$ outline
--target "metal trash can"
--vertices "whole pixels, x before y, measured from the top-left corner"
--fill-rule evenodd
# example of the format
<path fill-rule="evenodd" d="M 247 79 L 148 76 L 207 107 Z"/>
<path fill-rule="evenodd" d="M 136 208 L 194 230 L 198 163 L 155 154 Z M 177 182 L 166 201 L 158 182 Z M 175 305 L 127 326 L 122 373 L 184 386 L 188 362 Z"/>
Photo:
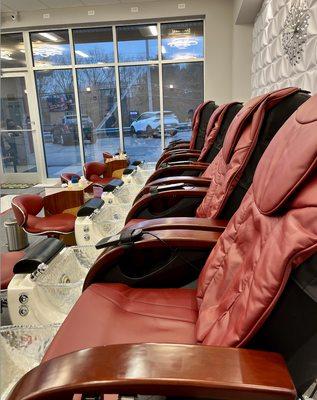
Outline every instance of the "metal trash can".
<path fill-rule="evenodd" d="M 13 220 L 8 220 L 4 222 L 4 225 L 6 233 L 8 249 L 10 251 L 17 251 L 23 249 L 29 245 L 27 233 L 20 227 L 15 219 L 11 219 Z"/>

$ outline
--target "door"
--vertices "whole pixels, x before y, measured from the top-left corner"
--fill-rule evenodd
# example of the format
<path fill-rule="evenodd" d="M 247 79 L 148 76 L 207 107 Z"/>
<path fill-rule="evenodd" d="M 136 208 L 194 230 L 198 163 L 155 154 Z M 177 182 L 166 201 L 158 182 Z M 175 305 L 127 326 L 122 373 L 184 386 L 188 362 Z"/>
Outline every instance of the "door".
<path fill-rule="evenodd" d="M 1 183 L 39 183 L 39 178 L 38 167 L 34 142 L 35 127 L 33 114 L 31 116 L 28 98 L 29 91 L 26 73 L 13 73 L 9 74 L 5 74 L 1 76 L 1 135 L 0 139 L 1 151 Z"/>

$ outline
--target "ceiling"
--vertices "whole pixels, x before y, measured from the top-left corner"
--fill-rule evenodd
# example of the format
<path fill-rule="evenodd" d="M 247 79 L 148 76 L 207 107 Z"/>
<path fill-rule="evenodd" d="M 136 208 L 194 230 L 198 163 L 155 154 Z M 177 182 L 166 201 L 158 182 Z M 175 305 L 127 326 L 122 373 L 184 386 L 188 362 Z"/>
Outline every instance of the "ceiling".
<path fill-rule="evenodd" d="M 135 2 L 135 0 L 52 0 L 1 0 L 1 11 L 4 12 L 30 11 L 49 10 L 60 8 L 76 7 L 81 6 L 96 6 L 112 4 L 129 3 Z M 154 0 L 137 0 L 138 3 L 143 2 L 156 1 Z"/>

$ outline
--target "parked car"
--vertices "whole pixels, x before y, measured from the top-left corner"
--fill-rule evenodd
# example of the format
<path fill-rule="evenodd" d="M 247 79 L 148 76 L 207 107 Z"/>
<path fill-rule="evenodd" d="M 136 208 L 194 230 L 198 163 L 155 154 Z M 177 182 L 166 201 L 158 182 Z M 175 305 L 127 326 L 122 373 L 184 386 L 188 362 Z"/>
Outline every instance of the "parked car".
<path fill-rule="evenodd" d="M 51 132 L 53 139 L 53 143 L 59 143 L 63 145 L 70 145 L 78 142 L 77 116 L 73 114 L 65 115 L 62 119 L 62 123 L 54 125 Z M 83 140 L 88 140 L 92 143 L 96 143 L 96 136 L 94 132 L 94 125 L 90 117 L 84 114 L 81 118 L 82 129 L 83 135 Z"/>
<path fill-rule="evenodd" d="M 140 115 L 136 120 L 131 123 L 130 130 L 132 135 L 148 137 L 161 137 L 161 130 L 160 111 L 156 111 L 154 112 L 146 112 Z M 164 111 L 164 131 L 172 136 L 176 135 L 179 122 L 177 116 L 171 111 Z"/>

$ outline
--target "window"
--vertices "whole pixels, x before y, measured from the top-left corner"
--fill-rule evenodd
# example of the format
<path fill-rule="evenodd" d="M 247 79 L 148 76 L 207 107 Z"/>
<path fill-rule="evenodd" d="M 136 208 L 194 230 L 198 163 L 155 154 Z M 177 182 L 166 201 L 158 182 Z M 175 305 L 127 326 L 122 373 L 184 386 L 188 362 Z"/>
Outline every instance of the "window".
<path fill-rule="evenodd" d="M 147 61 L 156 60 L 158 57 L 158 44 L 157 37 L 158 33 L 156 25 L 140 25 L 138 26 L 122 26 L 117 28 L 118 54 L 119 62 L 140 61 Z"/>
<path fill-rule="evenodd" d="M 204 55 L 203 32 L 203 21 L 195 21 L 193 22 L 185 22 L 165 24 L 161 24 L 162 44 L 161 51 L 163 60 L 174 60 L 178 59 L 184 60 L 189 59 L 202 58 Z"/>
<path fill-rule="evenodd" d="M 73 34 L 75 53 L 76 64 L 88 64 L 105 63 L 109 63 L 114 61 L 114 52 L 113 45 L 112 28 L 111 27 L 107 28 L 78 29 L 73 30 Z"/>
<path fill-rule="evenodd" d="M 119 71 L 120 75 L 120 84 L 122 117 L 125 151 L 134 159 L 149 161 L 158 158 L 161 152 L 161 141 L 159 140 L 161 136 L 160 113 L 158 65 L 145 65 L 143 66 L 130 66 L 120 67 Z"/>
<path fill-rule="evenodd" d="M 105 67 L 101 68 L 77 69 L 77 76 L 80 106 L 83 139 L 85 156 L 86 161 L 102 161 L 102 153 L 106 151 L 114 154 L 119 151 L 120 147 L 118 123 L 118 115 L 114 67 Z"/>
<path fill-rule="evenodd" d="M 15 33 L 13 34 L 5 34 L 1 35 L 1 51 L 0 55 L 1 59 L 1 68 L 17 68 L 26 66 L 25 51 L 22 33 Z"/>
<path fill-rule="evenodd" d="M 31 33 L 32 50 L 33 54 L 34 66 L 39 67 L 46 67 L 56 65 L 67 65 L 71 64 L 69 39 L 67 30 L 61 30 L 59 31 L 41 32 Z"/>
<path fill-rule="evenodd" d="M 190 63 L 183 63 L 167 64 L 163 65 L 163 77 L 164 109 L 165 110 L 164 120 L 166 143 L 168 143 L 177 132 L 177 139 L 189 140 L 191 136 L 191 124 L 194 111 L 199 104 L 203 101 L 203 62 L 192 62 Z"/>
<path fill-rule="evenodd" d="M 9 173 L 16 172 L 20 172 L 24 173 L 37 171 L 35 159 L 35 154 L 33 142 L 32 131 L 25 82 L 24 77 L 12 77 L 1 78 L 1 157 L 4 172 Z"/>
<path fill-rule="evenodd" d="M 48 177 L 59 177 L 62 172 L 67 171 L 78 173 L 82 172 L 79 146 L 77 117 L 76 112 L 73 86 L 72 73 L 68 68 L 64 70 L 56 70 L 36 71 L 35 75 L 37 87 L 41 121 L 41 127 L 45 152 L 47 173 Z"/>
<path fill-rule="evenodd" d="M 49 177 L 56 177 L 63 171 L 80 172 L 82 163 L 86 161 L 102 161 L 102 153 L 106 151 L 113 154 L 124 149 L 131 160 L 155 161 L 161 154 L 163 145 L 174 139 L 188 140 L 191 135 L 191 122 L 195 108 L 204 100 L 204 42 L 203 21 L 182 21 L 163 23 L 145 23 L 121 26 L 101 27 L 87 27 L 36 32 L 30 34 L 33 56 L 33 69 L 36 79 L 47 170 Z"/>

